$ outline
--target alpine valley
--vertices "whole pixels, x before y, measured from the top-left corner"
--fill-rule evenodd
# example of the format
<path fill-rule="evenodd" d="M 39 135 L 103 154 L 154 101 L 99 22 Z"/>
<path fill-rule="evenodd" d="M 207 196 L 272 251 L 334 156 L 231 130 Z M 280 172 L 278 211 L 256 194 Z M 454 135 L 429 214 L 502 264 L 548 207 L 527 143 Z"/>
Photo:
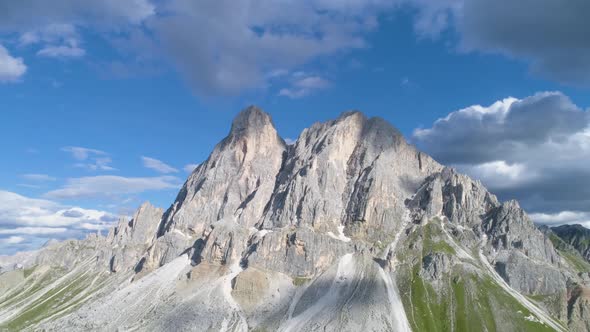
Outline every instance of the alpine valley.
<path fill-rule="evenodd" d="M 122 218 L 107 235 L 93 234 L 84 239 L 49 243 L 39 250 L 0 258 L 0 330 L 17 331 L 477 331 L 590 331 L 590 231 L 580 226 L 564 226 L 553 229 L 536 227 L 516 201 L 501 202 L 479 182 L 442 165 L 406 142 L 400 132 L 380 118 L 368 118 L 359 112 L 346 112 L 335 120 L 305 128 L 295 143 L 288 146 L 277 132 L 269 115 L 255 107 L 246 108 L 234 119 L 229 134 L 190 175 L 172 205 L 165 211 L 145 202 L 130 219 Z"/>

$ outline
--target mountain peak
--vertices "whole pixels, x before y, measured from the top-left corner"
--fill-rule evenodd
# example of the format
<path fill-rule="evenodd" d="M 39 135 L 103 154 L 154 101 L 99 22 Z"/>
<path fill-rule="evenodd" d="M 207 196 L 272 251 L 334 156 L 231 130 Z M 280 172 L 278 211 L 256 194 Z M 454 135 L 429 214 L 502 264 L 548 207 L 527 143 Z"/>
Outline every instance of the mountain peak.
<path fill-rule="evenodd" d="M 16 282 L 6 287 L 0 274 L 1 300 L 21 295 L 18 305 L 0 306 L 0 328 L 16 326 L 15 330 L 76 330 L 93 329 L 188 330 L 204 326 L 217 330 L 230 326 L 239 330 L 358 330 L 358 325 L 370 330 L 395 331 L 428 330 L 437 326 L 462 328 L 467 318 L 473 329 L 510 331 L 546 329 L 584 331 L 589 320 L 590 303 L 577 293 L 590 292 L 586 271 L 590 271 L 588 237 L 572 231 L 561 237 L 583 256 L 555 250 L 550 238 L 538 231 L 515 200 L 502 204 L 482 184 L 443 166 L 405 142 L 400 132 L 384 120 L 353 111 L 303 130 L 295 147 L 288 148 L 275 130 L 270 115 L 252 105 L 237 114 L 228 137 L 223 138 L 199 168 L 189 176 L 175 201 L 165 213 L 145 202 L 130 220 L 123 218 L 105 237 L 90 236 L 85 240 L 64 242 L 42 249 L 29 258 L 0 258 L 0 268 L 21 264 L 25 268 L 38 267 L 31 273 L 18 272 Z M 48 300 L 45 310 L 31 319 L 22 319 L 36 307 L 36 300 L 50 293 L 73 287 L 89 289 L 75 296 L 56 296 Z M 43 286 L 22 295 L 22 284 L 30 281 Z M 88 275 L 99 275 L 106 280 L 96 284 Z M 526 296 L 540 296 L 533 303 Z M 552 317 L 567 317 L 560 323 Z M 316 310 L 318 306 L 336 310 Z"/>
<path fill-rule="evenodd" d="M 230 134 L 238 134 L 252 130 L 259 130 L 264 128 L 268 126 L 274 127 L 271 116 L 260 108 L 256 106 L 252 105 L 244 109 L 234 118 L 231 129 Z"/>

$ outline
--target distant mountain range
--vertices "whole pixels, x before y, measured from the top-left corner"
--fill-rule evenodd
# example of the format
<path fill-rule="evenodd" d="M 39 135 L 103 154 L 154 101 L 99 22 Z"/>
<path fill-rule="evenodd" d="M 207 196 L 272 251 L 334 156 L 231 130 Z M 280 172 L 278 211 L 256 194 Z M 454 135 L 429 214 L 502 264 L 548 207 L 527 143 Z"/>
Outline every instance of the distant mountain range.
<path fill-rule="evenodd" d="M 501 202 L 479 182 L 442 165 L 406 142 L 398 130 L 379 118 L 368 118 L 359 112 L 346 112 L 335 120 L 316 124 L 304 130 L 294 144 L 288 146 L 277 132 L 268 113 L 251 106 L 237 115 L 228 134 L 188 178 L 173 204 L 166 211 L 144 203 L 130 220 L 121 219 L 106 237 L 94 234 L 84 239 L 51 243 L 37 251 L 0 260 L 0 330 L 64 331 L 406 331 L 590 331 L 590 231 L 580 226 L 536 227 L 516 201 Z"/>

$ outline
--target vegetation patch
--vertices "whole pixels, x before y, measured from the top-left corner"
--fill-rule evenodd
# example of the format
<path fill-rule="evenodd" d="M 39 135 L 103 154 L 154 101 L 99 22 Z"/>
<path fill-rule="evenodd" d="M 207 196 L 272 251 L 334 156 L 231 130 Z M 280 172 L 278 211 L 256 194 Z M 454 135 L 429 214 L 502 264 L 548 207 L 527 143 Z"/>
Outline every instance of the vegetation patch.
<path fill-rule="evenodd" d="M 456 255 L 456 252 L 454 248 L 444 240 L 439 239 L 442 238 L 446 238 L 446 237 L 441 227 L 440 223 L 435 223 L 431 222 L 423 227 L 423 236 L 424 240 L 423 245 L 423 256 L 434 252 L 445 253 L 449 255 Z M 434 220 L 439 221 L 436 217 Z"/>
<path fill-rule="evenodd" d="M 398 256 L 402 264 L 398 265 L 398 285 L 407 316 L 413 331 L 420 332 L 456 331 L 460 332 L 483 331 L 515 331 L 534 332 L 552 331 L 547 326 L 537 321 L 535 316 L 495 282 L 491 277 L 479 274 L 464 268 L 462 264 L 455 265 L 450 273 L 442 275 L 440 279 L 432 283 L 421 277 L 422 257 L 434 252 L 456 255 L 454 248 L 449 244 L 440 223 L 435 221 L 415 229 L 405 242 L 412 245 L 410 250 L 405 250 L 404 256 Z"/>
<path fill-rule="evenodd" d="M 311 278 L 307 277 L 294 277 L 292 281 L 293 285 L 298 286 L 298 287 L 303 285 L 311 281 Z"/>
<path fill-rule="evenodd" d="M 549 237 L 554 246 L 562 257 L 575 269 L 579 272 L 590 272 L 590 264 L 579 254 L 580 253 L 560 238 L 554 233 L 550 233 Z"/>
<path fill-rule="evenodd" d="M 90 294 L 96 291 L 96 287 L 92 289 L 87 289 L 92 282 L 92 278 L 85 276 L 78 276 L 51 289 L 31 303 L 27 305 L 26 309 L 22 311 L 11 320 L 0 325 L 0 329 L 4 328 L 10 330 L 18 331 L 37 323 L 46 318 L 55 315 L 62 315 L 77 307 L 87 299 Z M 31 296 L 42 287 L 43 283 L 39 283 L 27 293 Z M 88 292 L 83 296 L 78 296 L 84 292 Z"/>
<path fill-rule="evenodd" d="M 36 267 L 34 266 L 26 269 L 24 269 L 24 277 L 27 278 L 33 273 Z"/>

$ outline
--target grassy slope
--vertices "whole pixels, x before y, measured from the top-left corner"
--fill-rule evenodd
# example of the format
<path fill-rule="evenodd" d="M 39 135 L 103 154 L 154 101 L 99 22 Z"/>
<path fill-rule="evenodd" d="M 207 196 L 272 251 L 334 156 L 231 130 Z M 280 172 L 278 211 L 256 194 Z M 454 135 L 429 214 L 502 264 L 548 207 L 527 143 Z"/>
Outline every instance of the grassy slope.
<path fill-rule="evenodd" d="M 590 272 L 590 265 L 580 254 L 580 253 L 564 241 L 555 234 L 554 233 L 550 233 L 549 237 L 552 242 L 554 246 L 558 251 L 561 256 L 575 269 L 579 272 Z"/>
<path fill-rule="evenodd" d="M 405 263 L 399 267 L 398 282 L 403 301 L 413 332 L 426 331 L 431 332 L 444 331 L 552 331 L 538 322 L 524 319 L 532 314 L 499 286 L 489 277 L 475 273 L 473 268 L 466 268 L 461 264 L 455 265 L 451 271 L 442 277 L 438 284 L 434 285 L 420 277 L 423 257 L 431 253 L 436 252 L 451 256 L 455 255 L 455 250 L 445 241 L 438 219 L 415 230 L 409 237 L 406 243 L 413 246 L 397 257 Z"/>
<path fill-rule="evenodd" d="M 0 324 L 0 330 L 19 331 L 38 323 L 44 319 L 52 316 L 59 317 L 64 315 L 74 310 L 87 300 L 90 296 L 102 286 L 102 278 L 93 283 L 94 276 L 85 275 L 81 273 L 73 276 L 49 289 L 46 287 L 54 282 L 60 277 L 64 275 L 63 271 L 50 270 L 41 274 L 27 273 L 32 277 L 25 279 L 24 283 L 17 289 L 13 290 L 15 296 L 5 298 L 0 303 L 0 311 L 8 309 L 12 305 L 20 302 L 27 303 L 25 307 L 16 315 L 9 320 Z M 39 295 L 42 295 L 33 301 L 27 300 Z M 21 307 L 20 303 L 17 307 Z"/>

